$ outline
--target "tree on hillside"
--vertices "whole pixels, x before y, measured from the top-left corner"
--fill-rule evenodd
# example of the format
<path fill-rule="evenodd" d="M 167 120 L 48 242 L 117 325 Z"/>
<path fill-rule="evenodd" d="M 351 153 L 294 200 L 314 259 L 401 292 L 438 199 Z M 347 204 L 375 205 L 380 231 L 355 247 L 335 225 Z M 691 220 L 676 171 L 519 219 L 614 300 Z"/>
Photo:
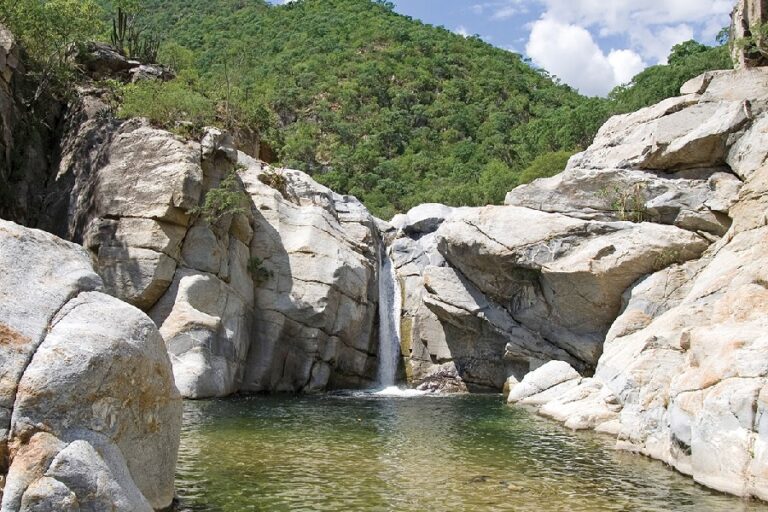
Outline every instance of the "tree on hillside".
<path fill-rule="evenodd" d="M 395 13 L 389 3 L 372 0 L 301 0 L 277 7 L 262 0 L 133 0 L 143 3 L 142 16 L 149 30 L 164 34 L 158 60 L 184 66 L 177 80 L 168 84 L 137 84 L 125 89 L 123 115 L 148 115 L 154 123 L 168 128 L 213 123 L 234 131 L 238 142 L 254 155 L 276 160 L 280 165 L 299 168 L 339 192 L 357 195 L 376 215 L 385 217 L 423 202 L 442 202 L 454 205 L 474 205 L 500 201 L 530 166 L 542 166 L 537 157 L 569 154 L 589 145 L 599 127 L 611 114 L 633 110 L 677 94 L 682 82 L 708 69 L 730 67 L 727 49 L 708 47 L 692 41 L 674 47 L 668 64 L 655 66 L 639 74 L 632 82 L 613 91 L 610 99 L 586 98 L 525 62 L 519 55 L 493 47 L 477 38 L 464 38 L 439 27 L 433 27 Z"/>
<path fill-rule="evenodd" d="M 0 21 L 12 31 L 28 54 L 28 72 L 32 80 L 36 85 L 34 92 L 27 101 L 29 107 L 33 108 L 42 95 L 47 92 L 61 93 L 65 91 L 65 85 L 71 78 L 71 69 L 66 63 L 67 53 L 71 45 L 84 42 L 102 32 L 101 8 L 93 0 L 0 0 Z"/>

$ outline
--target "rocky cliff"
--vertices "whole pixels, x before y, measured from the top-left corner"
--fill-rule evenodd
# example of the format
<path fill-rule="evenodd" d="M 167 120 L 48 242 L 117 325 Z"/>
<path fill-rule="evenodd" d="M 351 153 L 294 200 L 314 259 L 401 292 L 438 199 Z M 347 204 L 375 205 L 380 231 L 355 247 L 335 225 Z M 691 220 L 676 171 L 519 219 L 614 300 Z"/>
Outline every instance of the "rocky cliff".
<path fill-rule="evenodd" d="M 139 511 L 166 509 L 174 496 L 173 481 L 181 418 L 181 396 L 193 398 L 224 396 L 239 391 L 316 392 L 331 388 L 371 387 L 376 374 L 378 275 L 382 246 L 376 221 L 355 198 L 338 195 L 297 171 L 273 169 L 235 150 L 230 135 L 208 128 L 198 143 L 152 127 L 144 119 L 116 120 L 112 112 L 110 92 L 86 81 L 63 112 L 49 138 L 25 137 L 35 126 L 23 101 L 21 52 L 10 33 L 0 27 L 0 106 L 2 117 L 0 184 L 14 189 L 14 197 L 1 203 L 2 216 L 17 222 L 0 221 L 0 260 L 8 271 L 0 279 L 0 368 L 0 483 L 3 510 L 48 510 L 53 502 L 67 509 Z M 98 74 L 112 69 L 93 60 L 126 58 L 98 47 L 86 48 Z"/>
<path fill-rule="evenodd" d="M 768 240 L 766 144 L 768 69 L 708 73 L 684 85 L 681 96 L 646 109 L 608 121 L 588 150 L 572 158 L 563 174 L 516 189 L 507 196 L 508 206 L 450 213 L 436 232 L 437 248 L 446 261 L 439 272 L 428 265 L 421 273 L 425 288 L 424 301 L 459 304 L 454 295 L 431 283 L 435 275 L 459 275 L 465 295 L 475 296 L 475 317 L 492 324 L 498 306 L 522 327 L 569 351 L 569 357 L 543 364 L 527 355 L 530 371 L 518 384 L 518 373 L 510 379 L 509 401 L 536 407 L 540 413 L 576 429 L 592 428 L 617 436 L 617 446 L 660 459 L 709 487 L 744 496 L 768 497 L 768 414 L 768 341 L 767 246 Z M 442 321 L 458 322 L 470 309 L 458 308 Z M 472 228 L 474 234 L 456 235 Z"/>
<path fill-rule="evenodd" d="M 149 313 L 160 329 L 170 353 L 177 385 L 184 396 L 194 398 L 228 395 L 237 391 L 320 391 L 330 387 L 365 387 L 375 375 L 378 235 L 373 218 L 356 199 L 336 194 L 297 171 L 271 169 L 234 149 L 231 136 L 214 129 L 208 130 L 200 142 L 186 141 L 139 120 L 117 121 L 99 114 L 106 108 L 97 94 L 86 92 L 68 118 L 73 120 L 65 133 L 60 163 L 50 187 L 39 226 L 87 248 L 109 293 Z M 206 210 L 207 197 L 229 193 L 238 204 L 228 210 Z"/>

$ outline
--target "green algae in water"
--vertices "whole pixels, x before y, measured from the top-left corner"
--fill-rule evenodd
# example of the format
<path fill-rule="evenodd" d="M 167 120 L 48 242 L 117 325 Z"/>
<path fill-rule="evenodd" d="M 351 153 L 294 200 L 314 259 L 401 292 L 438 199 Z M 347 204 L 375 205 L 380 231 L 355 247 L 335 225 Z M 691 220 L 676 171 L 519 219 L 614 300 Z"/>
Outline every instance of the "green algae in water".
<path fill-rule="evenodd" d="M 716 493 L 698 485 L 656 461 L 613 450 L 609 438 L 589 433 L 574 433 L 519 408 L 505 406 L 499 396 L 470 396 L 397 398 L 357 394 L 350 396 L 292 397 L 256 397 L 186 402 L 177 481 L 181 510 L 188 511 L 556 511 L 768 511 L 768 506 Z"/>

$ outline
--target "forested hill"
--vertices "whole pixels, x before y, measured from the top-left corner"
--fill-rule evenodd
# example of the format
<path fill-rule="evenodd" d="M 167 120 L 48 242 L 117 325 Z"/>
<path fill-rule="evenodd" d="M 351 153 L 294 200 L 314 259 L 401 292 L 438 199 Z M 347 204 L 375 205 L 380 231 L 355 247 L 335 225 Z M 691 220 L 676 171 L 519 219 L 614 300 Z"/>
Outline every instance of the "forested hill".
<path fill-rule="evenodd" d="M 124 95 L 124 113 L 149 115 L 158 124 L 171 124 L 186 116 L 192 124 L 223 123 L 246 139 L 252 131 L 267 143 L 278 165 L 304 170 L 335 190 L 356 195 L 376 214 L 385 218 L 422 202 L 473 205 L 499 202 L 533 162 L 533 174 L 561 167 L 569 154 L 589 144 L 597 128 L 617 107 L 616 102 L 584 97 L 524 62 L 518 54 L 495 48 L 477 38 L 466 38 L 395 13 L 386 2 L 366 0 L 302 0 L 276 7 L 259 0 L 131 0 L 139 22 L 163 40 L 159 58 L 181 70 L 179 79 L 167 85 L 145 84 L 127 88 Z"/>
<path fill-rule="evenodd" d="M 161 58 L 184 62 L 173 42 L 195 54 L 190 63 L 201 76 L 192 86 L 208 97 L 228 98 L 236 117 L 257 117 L 246 122 L 258 124 L 277 154 L 281 165 L 304 170 L 339 192 L 354 194 L 383 217 L 422 202 L 437 201 L 452 204 L 476 204 L 499 201 L 516 182 L 516 176 L 537 154 L 585 146 L 608 112 L 602 101 L 583 98 L 567 86 L 554 84 L 544 73 L 534 70 L 517 55 L 491 46 L 476 38 L 465 38 L 394 13 L 387 5 L 366 0 L 304 0 L 276 7 L 257 0 L 147 0 L 140 17 L 165 39 Z"/>

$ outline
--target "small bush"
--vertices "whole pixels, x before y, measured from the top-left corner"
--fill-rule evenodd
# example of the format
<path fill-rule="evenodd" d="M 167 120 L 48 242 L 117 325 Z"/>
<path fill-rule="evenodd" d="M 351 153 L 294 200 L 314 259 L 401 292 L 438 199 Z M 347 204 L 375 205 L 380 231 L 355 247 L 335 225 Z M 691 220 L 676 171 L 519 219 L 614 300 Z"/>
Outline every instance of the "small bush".
<path fill-rule="evenodd" d="M 119 115 L 124 118 L 135 117 L 147 117 L 153 125 L 172 130 L 177 126 L 190 126 L 195 129 L 199 129 L 205 126 L 215 124 L 215 104 L 210 99 L 199 93 L 179 79 L 167 82 L 148 80 L 128 85 L 123 88 L 123 102 L 119 111 Z"/>
<path fill-rule="evenodd" d="M 637 183 L 628 190 L 624 190 L 617 186 L 601 190 L 599 194 L 607 200 L 608 204 L 608 208 L 616 213 L 619 220 L 639 223 L 650 219 L 645 204 L 645 196 L 644 192 L 646 187 L 645 183 Z"/>
<path fill-rule="evenodd" d="M 258 179 L 263 183 L 279 191 L 282 196 L 286 199 L 288 199 L 288 193 L 287 188 L 288 182 L 285 176 L 282 172 L 274 170 L 267 170 L 258 176 Z"/>
<path fill-rule="evenodd" d="M 65 98 L 71 95 L 76 78 L 74 70 L 66 60 L 73 45 L 80 45 L 97 36 L 104 29 L 101 22 L 102 10 L 95 0 L 0 0 L 0 22 L 12 32 L 26 52 L 25 61 L 27 77 L 34 86 L 23 102 L 29 107 L 34 107 L 39 100 L 49 95 L 58 98 Z"/>
<path fill-rule="evenodd" d="M 203 205 L 193 209 L 192 213 L 200 215 L 209 223 L 214 223 L 227 215 L 232 215 L 245 212 L 244 204 L 245 202 L 245 196 L 235 172 L 231 171 L 221 182 L 219 187 L 210 189 L 206 195 Z"/>
<path fill-rule="evenodd" d="M 657 272 L 664 269 L 679 261 L 681 255 L 679 250 L 670 248 L 666 248 L 656 255 L 654 259 L 654 268 Z"/>
<path fill-rule="evenodd" d="M 567 164 L 569 159 L 576 151 L 557 151 L 543 154 L 534 159 L 532 163 L 524 170 L 520 174 L 518 180 L 519 184 L 524 184 L 529 183 L 539 178 L 544 178 L 553 176 L 563 171 Z"/>
<path fill-rule="evenodd" d="M 260 285 L 274 276 L 273 272 L 263 266 L 264 261 L 260 258 L 255 256 L 248 261 L 247 269 L 251 274 L 256 285 Z"/>
<path fill-rule="evenodd" d="M 764 57 L 768 57 L 768 23 L 758 23 L 750 26 L 748 36 L 735 40 L 734 45 L 738 48 L 744 50 L 746 53 L 754 55 L 761 55 Z"/>

